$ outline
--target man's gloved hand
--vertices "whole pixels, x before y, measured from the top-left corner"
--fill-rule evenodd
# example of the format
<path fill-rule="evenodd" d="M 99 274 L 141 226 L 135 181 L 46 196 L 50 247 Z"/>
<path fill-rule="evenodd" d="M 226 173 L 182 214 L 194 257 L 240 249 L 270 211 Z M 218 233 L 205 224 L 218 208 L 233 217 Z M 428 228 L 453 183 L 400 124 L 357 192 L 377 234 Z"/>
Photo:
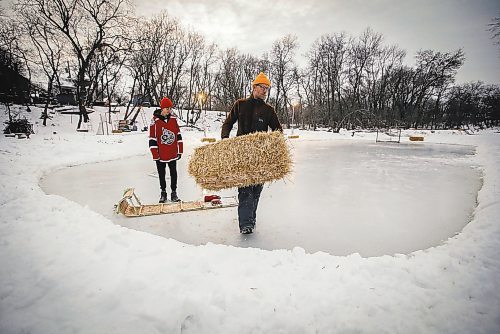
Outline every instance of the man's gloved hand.
<path fill-rule="evenodd" d="M 177 160 L 180 160 L 182 156 L 183 155 L 179 154 L 177 156 Z"/>

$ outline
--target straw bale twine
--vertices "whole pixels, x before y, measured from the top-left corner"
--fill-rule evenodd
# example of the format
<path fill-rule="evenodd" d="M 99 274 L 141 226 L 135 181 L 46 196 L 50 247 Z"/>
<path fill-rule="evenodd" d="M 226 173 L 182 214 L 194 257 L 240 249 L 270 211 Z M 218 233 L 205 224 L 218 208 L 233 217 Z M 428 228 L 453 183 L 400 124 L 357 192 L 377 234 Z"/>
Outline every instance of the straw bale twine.
<path fill-rule="evenodd" d="M 292 162 L 288 146 L 282 133 L 277 131 L 274 132 L 259 132 L 247 135 L 227 139 L 196 148 L 189 162 L 188 171 L 202 188 L 214 191 L 228 188 L 248 186 L 281 179 L 291 172 Z"/>

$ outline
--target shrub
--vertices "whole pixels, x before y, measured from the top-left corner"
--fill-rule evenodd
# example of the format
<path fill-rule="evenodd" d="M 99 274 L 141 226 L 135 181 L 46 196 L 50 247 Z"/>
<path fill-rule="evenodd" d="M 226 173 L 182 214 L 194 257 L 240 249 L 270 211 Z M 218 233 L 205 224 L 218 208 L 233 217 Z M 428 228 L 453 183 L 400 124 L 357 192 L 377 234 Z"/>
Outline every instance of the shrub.
<path fill-rule="evenodd" d="M 4 134 L 15 133 L 24 133 L 28 135 L 34 133 L 33 129 L 33 125 L 26 119 L 13 119 L 15 120 L 7 121 L 5 122 L 6 126 L 4 130 Z"/>

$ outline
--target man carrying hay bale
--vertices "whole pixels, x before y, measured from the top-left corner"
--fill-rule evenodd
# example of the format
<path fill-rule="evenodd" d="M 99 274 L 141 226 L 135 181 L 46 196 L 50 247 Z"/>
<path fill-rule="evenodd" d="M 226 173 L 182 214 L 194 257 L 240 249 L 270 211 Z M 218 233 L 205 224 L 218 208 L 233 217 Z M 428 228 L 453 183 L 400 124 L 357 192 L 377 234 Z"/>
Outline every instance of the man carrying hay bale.
<path fill-rule="evenodd" d="M 252 92 L 250 97 L 236 101 L 222 126 L 221 135 L 221 139 L 228 138 L 234 124 L 238 122 L 237 136 L 245 135 L 257 132 L 267 132 L 269 128 L 273 130 L 283 131 L 274 108 L 265 102 L 266 97 L 271 84 L 270 80 L 265 74 L 260 72 L 252 83 Z M 239 199 L 238 213 L 240 233 L 245 234 L 253 233 L 256 222 L 256 212 L 261 192 L 263 188 L 263 183 L 240 187 L 238 187 L 238 201 Z"/>

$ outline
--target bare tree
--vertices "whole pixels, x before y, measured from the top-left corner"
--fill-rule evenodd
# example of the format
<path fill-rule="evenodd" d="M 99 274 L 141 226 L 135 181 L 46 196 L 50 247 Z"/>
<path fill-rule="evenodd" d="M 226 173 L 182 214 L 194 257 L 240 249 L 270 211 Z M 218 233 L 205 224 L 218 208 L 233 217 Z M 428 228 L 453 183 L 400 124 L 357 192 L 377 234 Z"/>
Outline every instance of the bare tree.
<path fill-rule="evenodd" d="M 488 24 L 489 28 L 488 29 L 492 34 L 491 38 L 495 41 L 495 44 L 500 45 L 500 16 L 493 18 L 491 23 Z"/>
<path fill-rule="evenodd" d="M 414 89 L 412 92 L 413 109 L 416 113 L 414 119 L 414 126 L 417 127 L 422 124 L 422 120 L 424 116 L 424 105 L 430 97 L 434 95 L 438 90 L 448 83 L 453 82 L 457 71 L 463 64 L 465 59 L 464 52 L 460 49 L 452 53 L 442 53 L 429 50 L 421 51 L 417 52 L 417 64 Z"/>
<path fill-rule="evenodd" d="M 16 74 L 16 75 L 7 80 L 15 80 L 12 82 L 4 83 L 10 87 L 1 90 L 8 91 L 9 99 L 11 100 L 15 100 L 19 103 L 24 103 L 28 104 L 30 101 L 31 79 L 31 68 L 28 55 L 28 51 L 23 42 L 23 37 L 22 30 L 17 21 L 0 17 L 0 42 L 1 58 L 0 63 L 11 71 Z M 27 80 L 22 78 L 22 76 L 27 77 Z"/>
<path fill-rule="evenodd" d="M 207 46 L 203 43 L 201 48 L 197 50 L 194 48 L 193 56 L 191 62 L 196 61 L 196 66 L 191 67 L 191 74 L 194 84 L 193 89 L 190 89 L 190 96 L 195 97 L 191 110 L 194 110 L 194 105 L 198 106 L 198 113 L 193 113 L 194 117 L 190 120 L 193 125 L 201 118 L 201 109 L 209 109 L 218 76 L 216 65 L 218 51 L 216 45 L 212 44 Z"/>
<path fill-rule="evenodd" d="M 76 97 L 79 106 L 80 116 L 78 124 L 78 129 L 82 122 L 88 122 L 88 115 L 86 109 L 86 92 L 88 81 L 85 76 L 98 51 L 111 46 L 120 37 L 125 35 L 123 29 L 127 26 L 126 21 L 128 19 L 129 9 L 127 0 L 19 0 L 17 6 L 40 17 L 40 19 L 45 21 L 48 27 L 62 34 L 71 47 L 73 54 L 78 63 L 78 70 L 76 78 Z"/>
<path fill-rule="evenodd" d="M 204 37 L 191 31 L 187 36 L 187 44 L 190 51 L 191 55 L 188 61 L 187 76 L 187 90 L 185 99 L 186 101 L 185 105 L 189 110 L 187 114 L 186 122 L 189 126 L 190 122 L 194 125 L 200 117 L 201 113 L 201 106 L 205 101 L 205 94 L 199 84 L 200 80 L 201 61 L 205 50 L 205 42 Z M 198 107 L 198 112 L 194 115 L 194 110 Z M 190 121 L 189 116 L 190 114 L 193 116 Z"/>
<path fill-rule="evenodd" d="M 91 87 L 87 92 L 86 102 L 89 106 L 96 98 L 107 102 L 109 119 L 110 124 L 111 122 L 112 102 L 121 99 L 117 91 L 120 84 L 124 76 L 122 72 L 126 62 L 129 58 L 133 45 L 137 42 L 132 38 L 130 33 L 125 36 L 117 36 L 113 43 L 104 47 L 97 49 L 95 59 L 88 68 L 87 75 L 91 83 Z M 135 27 L 134 20 L 129 20 L 129 30 Z M 131 121 L 133 123 L 138 114 L 137 112 Z"/>
<path fill-rule="evenodd" d="M 288 35 L 274 42 L 270 55 L 270 67 L 273 84 L 273 88 L 270 92 L 274 98 L 276 111 L 281 120 L 286 120 L 289 126 L 290 122 L 288 113 L 289 97 L 294 83 L 293 76 L 295 65 L 294 60 L 295 52 L 298 47 L 297 37 L 292 35 Z"/>
<path fill-rule="evenodd" d="M 380 50 L 382 43 L 382 35 L 375 33 L 368 27 L 357 40 L 352 40 L 350 47 L 349 58 L 349 72 L 348 79 L 350 90 L 350 107 L 353 109 L 368 109 L 364 96 L 367 92 L 369 73 L 370 69 L 373 68 L 376 57 Z"/>
<path fill-rule="evenodd" d="M 217 55 L 219 50 L 215 44 L 210 44 L 205 48 L 203 57 L 200 63 L 199 77 L 198 78 L 199 82 L 199 86 L 202 91 L 206 93 L 205 105 L 206 105 L 208 109 L 212 109 L 212 95 L 214 94 L 216 85 L 218 81 L 218 76 L 217 67 L 218 57 Z"/>
<path fill-rule="evenodd" d="M 302 76 L 303 79 L 301 85 L 306 98 L 306 102 L 307 122 L 312 125 L 314 130 L 316 129 L 316 124 L 317 122 L 315 112 L 320 102 L 320 74 L 321 70 L 320 67 L 321 61 L 319 49 L 319 41 L 316 41 L 310 50 L 306 55 L 308 59 L 308 65 Z"/>
<path fill-rule="evenodd" d="M 109 48 L 98 54 L 97 60 L 102 66 L 102 71 L 100 76 L 98 76 L 96 82 L 100 82 L 100 90 L 102 99 L 107 101 L 108 107 L 108 112 L 111 113 L 112 105 L 113 101 L 117 101 L 118 98 L 117 93 L 117 88 L 123 76 L 122 71 L 123 66 L 126 59 L 124 50 L 109 49 Z"/>
<path fill-rule="evenodd" d="M 443 120 L 447 128 L 459 128 L 473 126 L 485 127 L 496 126 L 500 123 L 500 87 L 497 85 L 485 85 L 482 81 L 470 82 L 453 86 L 448 90 L 444 107 Z"/>
<path fill-rule="evenodd" d="M 389 86 L 390 74 L 393 70 L 402 67 L 402 62 L 406 53 L 394 45 L 392 46 L 381 46 L 374 55 L 374 61 L 369 64 L 366 71 L 367 75 L 364 90 L 365 90 L 364 101 L 364 108 L 372 113 L 376 115 L 377 121 L 388 125 L 387 118 L 394 117 L 390 114 L 391 110 L 390 106 L 391 102 L 388 86 Z"/>
<path fill-rule="evenodd" d="M 35 65 L 41 69 L 47 80 L 47 91 L 44 109 L 42 113 L 43 124 L 45 127 L 48 117 L 48 106 L 52 99 L 53 93 L 54 83 L 59 82 L 59 77 L 60 67 L 64 49 L 64 44 L 60 36 L 50 27 L 45 20 L 41 20 L 39 16 L 33 16 L 30 11 L 26 11 L 27 7 L 19 7 L 17 12 L 20 25 L 24 31 L 26 36 L 29 36 L 29 44 L 33 47 L 29 52 L 33 54 L 31 58 Z"/>
<path fill-rule="evenodd" d="M 218 71 L 218 84 L 216 88 L 217 100 L 215 105 L 225 111 L 228 111 L 234 101 L 247 95 L 251 88 L 251 82 L 255 76 L 259 61 L 254 57 L 250 55 L 244 55 L 234 48 L 222 51 L 220 57 L 220 67 Z"/>
<path fill-rule="evenodd" d="M 188 72 L 187 67 L 192 51 L 193 42 L 189 40 L 189 36 L 176 20 L 170 17 L 165 11 L 150 20 L 143 22 L 141 30 L 141 38 L 135 51 L 133 65 L 137 68 L 135 75 L 138 81 L 138 92 L 147 99 L 154 101 L 159 101 L 162 96 L 167 96 L 174 100 L 179 105 L 183 105 L 183 91 L 186 87 L 183 87 L 184 78 Z"/>
<path fill-rule="evenodd" d="M 320 116 L 320 120 L 322 124 L 330 126 L 334 123 L 343 118 L 344 110 L 347 106 L 345 104 L 346 97 L 344 92 L 348 71 L 348 59 L 349 51 L 348 47 L 352 41 L 343 33 L 332 35 L 325 35 L 320 38 L 315 45 L 318 49 L 317 53 L 318 57 L 318 73 L 317 80 L 319 80 L 316 86 L 318 90 L 317 96 L 322 112 Z"/>

